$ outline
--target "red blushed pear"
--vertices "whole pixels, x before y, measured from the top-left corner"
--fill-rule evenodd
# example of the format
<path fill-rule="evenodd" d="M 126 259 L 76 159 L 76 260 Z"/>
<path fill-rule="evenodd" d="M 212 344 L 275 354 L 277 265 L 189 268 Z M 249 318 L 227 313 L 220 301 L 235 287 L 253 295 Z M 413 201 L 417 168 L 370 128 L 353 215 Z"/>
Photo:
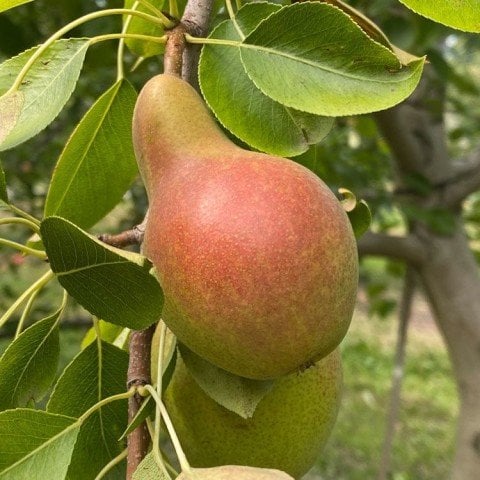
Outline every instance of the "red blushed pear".
<path fill-rule="evenodd" d="M 199 95 L 189 84 L 174 76 L 165 74 L 153 77 L 141 90 L 134 113 L 133 134 L 135 151 L 150 203 L 149 215 L 145 232 L 144 251 L 154 264 L 165 295 L 164 321 L 179 339 L 197 354 L 226 370 L 241 376 L 257 379 L 275 378 L 295 370 L 329 354 L 344 337 L 352 316 L 358 280 L 358 260 L 355 239 L 348 219 L 339 202 L 326 185 L 309 170 L 290 160 L 245 150 L 232 143 L 217 126 Z"/>

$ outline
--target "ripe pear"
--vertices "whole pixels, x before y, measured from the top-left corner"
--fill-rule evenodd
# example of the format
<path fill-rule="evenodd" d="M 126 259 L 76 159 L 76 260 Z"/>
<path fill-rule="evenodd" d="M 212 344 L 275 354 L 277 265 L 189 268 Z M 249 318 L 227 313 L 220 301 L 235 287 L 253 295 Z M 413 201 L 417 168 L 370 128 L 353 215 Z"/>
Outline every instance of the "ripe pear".
<path fill-rule="evenodd" d="M 304 371 L 291 374 L 276 380 L 274 386 L 259 403 L 252 417 L 245 419 L 219 405 L 202 390 L 188 371 L 184 363 L 179 359 L 171 381 L 165 392 L 165 404 L 184 451 L 191 465 L 195 467 L 212 467 L 222 465 L 244 465 L 282 470 L 295 478 L 301 477 L 313 466 L 325 444 L 335 423 L 340 402 L 342 381 L 341 361 L 338 348 L 332 353 Z"/>
<path fill-rule="evenodd" d="M 180 474 L 177 478 L 177 480 L 294 480 L 290 476 L 283 472 L 277 470 L 265 469 L 242 466 L 227 465 L 212 468 L 200 469 L 192 469 L 192 472 L 185 472 Z"/>
<path fill-rule="evenodd" d="M 145 230 L 144 251 L 154 264 L 165 296 L 163 319 L 179 340 L 199 355 L 231 373 L 254 379 L 274 378 L 291 372 L 332 351 L 344 337 L 350 322 L 355 301 L 358 278 L 358 260 L 355 240 L 349 221 L 339 202 L 326 185 L 309 170 L 290 160 L 242 149 L 229 140 L 215 123 L 198 93 L 187 83 L 173 75 L 163 74 L 154 77 L 145 84 L 138 98 L 133 118 L 133 138 L 136 155 L 149 199 L 149 214 Z"/>

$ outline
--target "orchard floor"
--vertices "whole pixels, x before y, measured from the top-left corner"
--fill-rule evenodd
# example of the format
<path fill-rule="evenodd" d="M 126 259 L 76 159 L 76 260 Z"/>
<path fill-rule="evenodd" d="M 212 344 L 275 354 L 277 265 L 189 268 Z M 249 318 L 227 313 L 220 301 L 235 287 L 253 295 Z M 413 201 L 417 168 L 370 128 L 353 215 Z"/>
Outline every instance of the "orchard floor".
<path fill-rule="evenodd" d="M 368 318 L 361 296 L 350 330 L 342 345 L 345 384 L 342 405 L 333 434 L 316 467 L 303 480 L 374 480 L 377 476 L 384 433 L 386 412 L 388 407 L 397 324 L 396 316 L 392 316 L 385 320 Z M 421 296 L 416 296 L 414 304 L 413 313 L 408 333 L 406 369 L 401 399 L 401 407 L 392 454 L 392 467 L 391 480 L 444 480 L 448 478 L 454 450 L 455 422 L 458 405 L 450 363 L 441 337 Z"/>

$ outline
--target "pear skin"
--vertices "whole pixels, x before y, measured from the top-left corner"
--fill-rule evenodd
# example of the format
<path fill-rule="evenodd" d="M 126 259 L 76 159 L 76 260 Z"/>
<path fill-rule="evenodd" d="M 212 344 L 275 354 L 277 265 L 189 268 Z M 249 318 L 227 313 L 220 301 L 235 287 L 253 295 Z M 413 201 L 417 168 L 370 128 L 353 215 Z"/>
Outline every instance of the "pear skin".
<path fill-rule="evenodd" d="M 339 202 L 327 186 L 309 170 L 290 160 L 242 149 L 230 141 L 217 126 L 199 95 L 189 84 L 174 76 L 163 74 L 152 78 L 141 91 L 135 109 L 133 124 L 134 147 L 150 204 L 143 251 L 152 260 L 165 295 L 164 321 L 179 339 L 197 354 L 224 369 L 240 376 L 256 379 L 275 378 L 294 371 L 333 351 L 343 338 L 349 326 L 355 302 L 358 279 L 358 260 L 355 239 L 348 219 Z"/>
<path fill-rule="evenodd" d="M 340 353 L 337 349 L 332 353 L 304 371 L 277 379 L 273 388 L 260 402 L 251 418 L 245 419 L 228 410 L 215 402 L 200 388 L 188 371 L 184 363 L 179 359 L 171 381 L 165 393 L 165 404 L 188 460 L 193 467 L 212 467 L 222 465 L 243 465 L 281 470 L 298 479 L 313 466 L 327 441 L 336 419 L 340 403 L 342 382 L 342 375 Z"/>
<path fill-rule="evenodd" d="M 227 466 L 223 466 L 205 469 L 193 469 L 191 473 L 181 473 L 177 478 L 177 480 L 294 480 L 290 476 L 283 472 L 277 470 L 253 468 L 254 467 L 237 466 L 229 465 Z"/>

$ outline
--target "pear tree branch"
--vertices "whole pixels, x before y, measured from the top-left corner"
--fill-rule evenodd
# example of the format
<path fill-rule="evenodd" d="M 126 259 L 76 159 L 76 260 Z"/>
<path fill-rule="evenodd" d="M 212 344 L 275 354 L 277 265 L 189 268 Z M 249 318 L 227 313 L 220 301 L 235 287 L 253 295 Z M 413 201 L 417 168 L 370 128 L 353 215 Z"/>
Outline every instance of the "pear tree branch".
<path fill-rule="evenodd" d="M 202 37 L 207 36 L 214 0 L 188 0 L 181 22 L 186 27 L 186 32 L 194 36 Z M 197 77 L 199 57 L 201 46 L 197 45 L 187 44 L 183 54 L 183 61 L 182 78 L 198 89 L 198 75 Z"/>
<path fill-rule="evenodd" d="M 414 266 L 421 266 L 425 261 L 427 257 L 427 253 L 424 246 L 417 237 L 410 235 L 403 237 L 377 233 L 367 232 L 358 242 L 358 250 L 360 255 L 376 255 L 389 257 L 404 261 Z"/>
<path fill-rule="evenodd" d="M 180 23 L 173 29 L 168 32 L 168 40 L 166 44 L 164 58 L 164 72 L 181 78 L 182 74 L 183 55 L 186 44 L 185 36 L 186 28 L 184 24 Z"/>
<path fill-rule="evenodd" d="M 155 329 L 155 324 L 146 329 L 139 331 L 133 331 L 130 338 L 129 351 L 130 352 L 127 379 L 127 388 L 136 387 L 141 387 L 151 383 L 150 372 L 150 358 L 152 337 Z M 145 421 L 134 430 L 127 436 L 127 470 L 126 479 L 131 480 L 135 471 L 142 460 L 148 452 L 150 443 L 150 437 Z M 140 394 L 136 393 L 128 401 L 128 421 L 131 422 L 137 414 L 143 402 L 143 398 Z"/>
<path fill-rule="evenodd" d="M 480 148 L 477 155 L 478 157 L 472 166 L 462 172 L 453 179 L 453 181 L 449 182 L 445 185 L 442 197 L 445 205 L 449 207 L 457 207 L 466 197 L 480 189 Z"/>
<path fill-rule="evenodd" d="M 97 237 L 99 240 L 111 246 L 119 248 L 123 248 L 134 245 L 141 245 L 143 241 L 146 224 L 148 216 L 148 211 L 141 223 L 133 227 L 132 229 L 121 232 L 117 234 L 102 234 Z"/>

